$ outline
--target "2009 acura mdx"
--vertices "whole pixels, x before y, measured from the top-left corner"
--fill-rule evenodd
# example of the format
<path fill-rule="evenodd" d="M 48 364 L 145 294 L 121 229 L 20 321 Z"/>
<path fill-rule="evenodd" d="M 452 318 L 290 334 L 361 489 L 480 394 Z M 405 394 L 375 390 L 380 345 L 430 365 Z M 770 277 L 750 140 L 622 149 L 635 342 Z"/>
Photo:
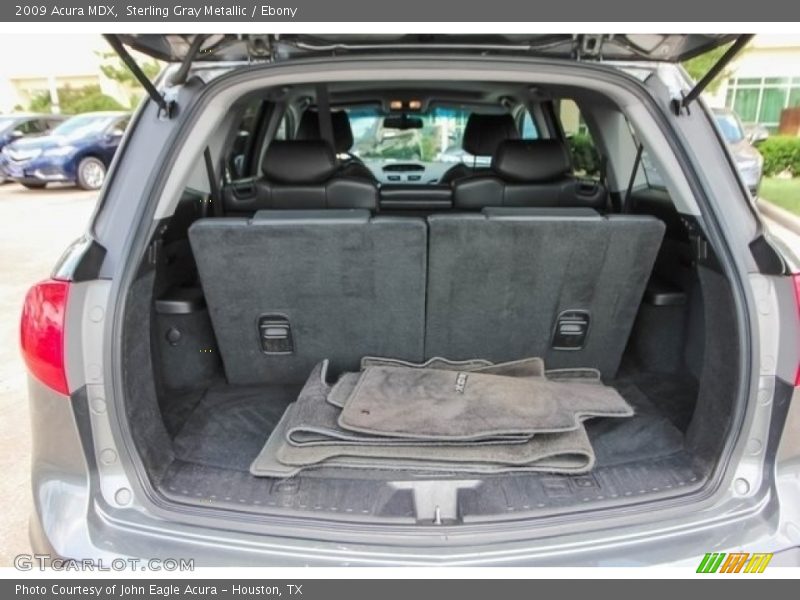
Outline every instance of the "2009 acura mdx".
<path fill-rule="evenodd" d="M 22 317 L 22 348 L 29 371 L 33 431 L 33 548 L 67 557 L 180 556 L 215 565 L 645 565 L 677 563 L 695 567 L 705 552 L 735 550 L 775 553 L 772 564 L 797 564 L 800 539 L 798 418 L 800 282 L 792 256 L 769 237 L 710 110 L 699 96 L 709 77 L 691 83 L 678 62 L 727 43 L 717 71 L 745 44 L 749 36 L 709 35 L 276 36 L 151 34 L 107 36 L 150 94 L 129 125 L 87 232 L 68 249 L 51 276 L 28 293 Z M 156 83 L 146 80 L 126 48 L 173 63 Z"/>

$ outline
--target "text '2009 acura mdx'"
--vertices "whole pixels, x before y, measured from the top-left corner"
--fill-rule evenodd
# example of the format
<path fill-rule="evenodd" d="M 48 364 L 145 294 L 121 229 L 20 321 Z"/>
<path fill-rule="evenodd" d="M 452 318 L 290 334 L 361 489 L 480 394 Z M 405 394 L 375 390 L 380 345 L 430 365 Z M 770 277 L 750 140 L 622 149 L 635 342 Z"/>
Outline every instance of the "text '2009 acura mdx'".
<path fill-rule="evenodd" d="M 31 288 L 22 315 L 22 349 L 29 371 L 33 435 L 34 549 L 72 558 L 182 556 L 206 565 L 696 565 L 703 553 L 741 549 L 775 554 L 772 564 L 799 564 L 800 523 L 798 367 L 800 281 L 791 255 L 768 236 L 701 91 L 749 39 L 747 35 L 530 35 L 466 36 L 148 35 L 106 36 L 148 91 L 116 156 L 88 231 L 63 256 L 50 279 Z M 730 46 L 708 77 L 691 83 L 678 63 L 722 44 Z M 127 48 L 171 63 L 157 81 L 148 82 Z"/>

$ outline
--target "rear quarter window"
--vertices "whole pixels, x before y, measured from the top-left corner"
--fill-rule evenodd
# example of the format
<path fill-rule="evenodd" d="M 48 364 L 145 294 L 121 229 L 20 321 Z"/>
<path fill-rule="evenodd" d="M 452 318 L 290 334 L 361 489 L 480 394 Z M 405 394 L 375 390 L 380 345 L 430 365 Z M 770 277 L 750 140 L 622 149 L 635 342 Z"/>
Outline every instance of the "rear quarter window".
<path fill-rule="evenodd" d="M 526 110 L 524 113 L 521 125 L 521 130 L 520 134 L 523 140 L 532 140 L 539 139 L 540 135 L 538 129 L 529 112 Z"/>
<path fill-rule="evenodd" d="M 602 170 L 601 157 L 596 145 L 586 125 L 578 105 L 572 99 L 562 99 L 558 105 L 557 113 L 561 127 L 567 139 L 572 161 L 574 175 L 587 178 L 600 179 Z"/>

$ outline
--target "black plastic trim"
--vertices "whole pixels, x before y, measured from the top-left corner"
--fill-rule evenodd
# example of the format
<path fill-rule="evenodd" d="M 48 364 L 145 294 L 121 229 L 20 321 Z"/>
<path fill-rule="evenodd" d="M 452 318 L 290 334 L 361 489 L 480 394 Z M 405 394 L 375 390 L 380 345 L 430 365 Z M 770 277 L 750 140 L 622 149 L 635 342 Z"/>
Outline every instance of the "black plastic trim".
<path fill-rule="evenodd" d="M 51 273 L 52 279 L 80 282 L 98 279 L 101 267 L 106 254 L 106 249 L 91 237 L 83 236 L 72 243 L 62 255 Z"/>
<path fill-rule="evenodd" d="M 203 310 L 206 306 L 206 302 L 202 290 L 198 287 L 188 287 L 171 289 L 163 296 L 155 301 L 155 309 L 158 314 L 189 314 Z"/>
<path fill-rule="evenodd" d="M 762 231 L 749 245 L 750 251 L 757 266 L 762 274 L 781 276 L 790 274 L 788 267 L 784 259 L 781 255 L 772 245 Z"/>
<path fill-rule="evenodd" d="M 654 306 L 670 306 L 685 305 L 687 301 L 687 296 L 685 292 L 674 285 L 658 279 L 651 279 L 646 288 L 644 298 L 645 303 Z"/>

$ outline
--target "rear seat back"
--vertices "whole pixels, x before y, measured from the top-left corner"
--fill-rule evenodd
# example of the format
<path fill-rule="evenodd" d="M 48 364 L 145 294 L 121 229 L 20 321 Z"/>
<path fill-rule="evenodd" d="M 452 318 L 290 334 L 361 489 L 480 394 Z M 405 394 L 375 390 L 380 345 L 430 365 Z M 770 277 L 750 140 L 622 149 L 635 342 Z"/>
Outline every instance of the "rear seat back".
<path fill-rule="evenodd" d="M 332 371 L 358 370 L 360 358 L 367 355 L 388 356 L 417 361 L 423 358 L 427 249 L 424 219 L 372 217 L 367 210 L 305 210 L 297 211 L 259 211 L 252 219 L 234 218 L 201 219 L 190 228 L 189 235 L 228 380 L 233 384 L 303 383 L 317 362 L 330 358 Z"/>
<path fill-rule="evenodd" d="M 271 209 L 290 209 L 361 208 L 374 211 L 378 209 L 378 188 L 374 182 L 340 175 L 340 167 L 333 151 L 327 143 L 321 140 L 273 141 L 265 152 L 262 167 L 263 177 L 239 180 L 226 185 L 223 190 L 223 203 L 227 214 L 250 216 L 258 210 Z"/>
<path fill-rule="evenodd" d="M 343 176 L 366 179 L 375 183 L 375 178 L 369 168 L 365 166 L 361 160 L 350 154 L 354 141 L 349 115 L 343 110 L 336 110 L 330 112 L 334 148 L 336 155 L 350 155 L 339 163 L 337 174 Z M 321 134 L 318 111 L 309 109 L 303 113 L 296 134 L 296 139 L 303 140 L 317 140 L 324 139 Z"/>
<path fill-rule="evenodd" d="M 568 149 L 561 141 L 552 139 L 535 140 L 508 140 L 500 143 L 493 157 L 491 171 L 455 181 L 453 185 L 454 208 L 464 210 L 480 210 L 486 207 L 578 207 L 604 209 L 607 201 L 607 192 L 601 184 L 595 181 L 578 179 L 571 175 L 571 159 Z"/>
<path fill-rule="evenodd" d="M 491 114 L 471 113 L 465 127 L 462 140 L 462 149 L 474 157 L 493 156 L 502 141 L 520 138 L 513 116 L 509 114 Z M 440 179 L 439 183 L 449 184 L 462 178 L 482 173 L 488 172 L 489 168 L 471 166 L 464 163 L 458 163 L 446 171 Z"/>
<path fill-rule="evenodd" d="M 596 367 L 607 377 L 615 375 L 664 232 L 663 222 L 648 216 L 602 216 L 590 209 L 485 209 L 481 214 L 439 215 L 428 216 L 429 248 L 425 357 L 444 356 L 452 359 L 485 358 L 496 362 L 530 356 L 542 356 L 549 368 Z"/>

